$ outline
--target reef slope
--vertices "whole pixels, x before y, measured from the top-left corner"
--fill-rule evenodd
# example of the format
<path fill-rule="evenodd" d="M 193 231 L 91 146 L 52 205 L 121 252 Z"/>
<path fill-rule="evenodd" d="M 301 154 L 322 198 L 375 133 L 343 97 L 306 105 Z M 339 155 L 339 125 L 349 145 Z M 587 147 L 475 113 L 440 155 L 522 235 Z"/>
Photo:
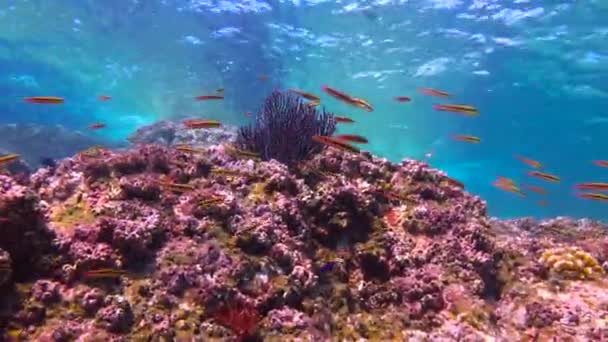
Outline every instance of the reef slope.
<path fill-rule="evenodd" d="M 499 341 L 546 340 L 557 335 L 565 340 L 592 341 L 607 339 L 608 294 L 604 268 L 608 255 L 606 228 L 598 223 L 560 218 L 542 223 L 531 220 L 501 221 L 487 218 L 484 201 L 463 191 L 461 184 L 420 162 L 408 159 L 396 165 L 365 153 L 347 154 L 329 149 L 291 169 L 279 163 L 242 159 L 223 146 L 214 146 L 197 153 L 184 153 L 158 145 L 139 145 L 124 151 L 99 151 L 62 160 L 56 167 L 40 169 L 27 182 L 0 175 L 0 284 L 2 288 L 0 326 L 5 339 L 56 341 L 196 341 L 221 340 L 318 341 L 455 341 Z"/>

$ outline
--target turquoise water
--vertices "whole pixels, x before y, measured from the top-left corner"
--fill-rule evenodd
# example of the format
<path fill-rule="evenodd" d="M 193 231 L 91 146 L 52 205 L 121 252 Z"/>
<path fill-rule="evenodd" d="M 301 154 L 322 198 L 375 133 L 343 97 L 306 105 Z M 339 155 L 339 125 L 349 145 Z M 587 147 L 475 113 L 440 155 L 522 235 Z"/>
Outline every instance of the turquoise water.
<path fill-rule="evenodd" d="M 370 140 L 369 151 L 397 162 L 406 156 L 420 159 L 432 151 L 429 163 L 465 183 L 468 190 L 486 199 L 491 214 L 503 217 L 564 215 L 608 219 L 608 203 L 586 201 L 574 197 L 572 185 L 583 181 L 608 181 L 608 170 L 592 165 L 591 160 L 608 158 L 608 1 L 494 1 L 490 0 L 362 1 L 278 1 L 150 0 L 142 1 L 53 0 L 5 0 L 0 6 L 0 109 L 0 123 L 27 122 L 52 125 L 59 124 L 113 141 L 121 141 L 136 128 L 163 118 L 197 116 L 239 125 L 247 122 L 244 112 L 256 109 L 272 88 L 298 88 L 320 95 L 327 110 L 353 118 L 357 124 L 341 128 L 340 132 L 362 134 Z M 521 184 L 542 185 L 548 192 L 548 207 L 538 207 L 535 193 L 524 199 L 497 189 L 489 184 L 498 175 L 509 177 Z M 563 178 L 560 184 L 551 184 L 526 177 L 526 166 L 512 157 L 515 153 L 543 162 L 547 171 Z M 327 85 L 369 101 L 376 110 L 370 113 L 337 102 L 320 91 L 320 85 Z M 432 103 L 465 103 L 479 107 L 480 116 L 468 117 L 432 110 Z M 21 96 L 60 95 L 67 100 L 62 106 L 41 106 L 21 103 Z M 418 94 L 416 87 L 438 88 L 453 94 L 449 101 Z M 219 86 L 225 88 L 225 101 L 195 102 L 194 96 L 214 93 Z M 483 139 L 477 146 L 451 140 L 451 134 L 472 134 Z M 92 132 L 85 127 L 99 121 L 107 123 L 108 128 Z M 414 101 L 402 104 L 391 100 L 395 96 L 410 96 Z M 97 95 L 112 95 L 112 101 L 98 102 Z"/>

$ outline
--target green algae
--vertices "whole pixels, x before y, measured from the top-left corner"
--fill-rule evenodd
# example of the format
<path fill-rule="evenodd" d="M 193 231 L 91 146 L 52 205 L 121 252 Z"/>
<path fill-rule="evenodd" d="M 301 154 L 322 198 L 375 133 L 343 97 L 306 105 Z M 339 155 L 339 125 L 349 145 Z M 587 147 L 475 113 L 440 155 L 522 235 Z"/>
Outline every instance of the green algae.
<path fill-rule="evenodd" d="M 95 223 L 95 216 L 90 207 L 82 198 L 82 194 L 76 194 L 69 199 L 61 206 L 53 208 L 51 215 L 51 222 L 58 227 L 65 230 L 70 230 L 79 225 Z"/>

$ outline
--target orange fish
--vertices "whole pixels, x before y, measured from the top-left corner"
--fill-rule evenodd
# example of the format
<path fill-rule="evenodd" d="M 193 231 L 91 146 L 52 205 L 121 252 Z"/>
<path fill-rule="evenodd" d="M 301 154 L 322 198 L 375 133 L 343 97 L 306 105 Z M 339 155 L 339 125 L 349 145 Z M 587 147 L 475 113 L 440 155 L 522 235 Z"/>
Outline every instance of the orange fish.
<path fill-rule="evenodd" d="M 603 167 L 608 167 L 608 160 L 593 160 L 593 163 L 598 166 Z"/>
<path fill-rule="evenodd" d="M 434 89 L 430 88 L 420 88 L 416 89 L 421 93 L 426 95 L 438 97 L 448 97 L 451 95 L 450 94 L 444 91 Z"/>
<path fill-rule="evenodd" d="M 528 190 L 536 193 L 540 195 L 546 195 L 546 191 L 542 188 L 538 186 L 528 185 L 523 185 L 524 188 Z"/>
<path fill-rule="evenodd" d="M 248 111 L 243 114 L 247 117 L 249 117 L 253 116 L 252 112 L 250 111 Z"/>
<path fill-rule="evenodd" d="M 258 74 L 258 79 L 262 81 L 266 81 L 269 77 L 268 75 L 264 74 L 260 74 L 259 76 Z"/>
<path fill-rule="evenodd" d="M 356 107 L 361 108 L 369 112 L 373 111 L 373 107 L 369 103 L 362 99 L 353 97 L 335 89 L 322 85 L 321 90 L 340 101 L 345 103 Z"/>
<path fill-rule="evenodd" d="M 528 172 L 529 177 L 530 176 L 536 177 L 547 181 L 554 182 L 560 182 L 560 178 L 557 176 L 550 174 L 537 171 L 532 171 Z"/>
<path fill-rule="evenodd" d="M 220 125 L 222 124 L 218 121 L 212 120 L 204 120 L 193 119 L 189 120 L 185 120 L 183 121 L 184 127 L 191 129 L 210 128 L 214 128 L 222 126 Z"/>
<path fill-rule="evenodd" d="M 312 137 L 313 141 L 338 149 L 345 151 L 356 153 L 359 153 L 360 151 L 358 148 L 342 141 L 328 136 L 320 136 L 316 135 Z"/>
<path fill-rule="evenodd" d="M 443 111 L 456 113 L 465 114 L 471 116 L 480 114 L 479 113 L 479 111 L 474 107 L 466 105 L 452 104 L 433 104 L 432 108 L 439 111 Z"/>
<path fill-rule="evenodd" d="M 89 128 L 93 130 L 100 129 L 106 127 L 106 124 L 104 123 L 94 123 L 89 126 Z"/>
<path fill-rule="evenodd" d="M 351 119 L 347 117 L 340 116 L 336 116 L 334 117 L 337 123 L 354 123 L 354 120 Z"/>
<path fill-rule="evenodd" d="M 6 154 L 8 155 L 4 155 L 0 156 L 0 165 L 6 164 L 15 160 L 19 158 L 19 155 L 15 154 Z"/>
<path fill-rule="evenodd" d="M 446 182 L 450 185 L 457 187 L 461 189 L 464 189 L 465 187 L 464 183 L 456 179 L 451 178 L 447 177 L 449 178 L 446 178 Z"/>
<path fill-rule="evenodd" d="M 357 107 L 365 110 L 372 113 L 373 109 L 372 105 L 368 102 L 362 99 L 358 98 L 353 98 L 354 102 L 353 105 Z"/>
<path fill-rule="evenodd" d="M 180 152 L 187 153 L 200 153 L 204 151 L 202 150 L 196 149 L 191 146 L 192 145 L 184 144 L 174 145 L 175 150 Z"/>
<path fill-rule="evenodd" d="M 534 168 L 540 169 L 541 167 L 542 169 L 542 165 L 540 162 L 524 157 L 520 155 L 515 154 L 514 157 L 524 163 Z"/>
<path fill-rule="evenodd" d="M 100 95 L 99 97 L 98 95 L 98 100 L 101 101 L 107 101 L 111 99 L 111 97 L 109 96 L 104 95 Z"/>
<path fill-rule="evenodd" d="M 480 143 L 480 138 L 475 136 L 467 135 L 455 135 L 454 134 L 453 139 L 471 143 Z"/>
<path fill-rule="evenodd" d="M 103 268 L 101 269 L 91 270 L 83 272 L 83 276 L 86 278 L 98 279 L 103 278 L 118 278 L 120 277 L 128 274 L 126 271 L 117 269 L 109 268 Z"/>
<path fill-rule="evenodd" d="M 411 98 L 406 96 L 396 96 L 398 97 L 394 97 L 394 100 L 398 102 L 410 102 L 411 100 Z"/>
<path fill-rule="evenodd" d="M 355 135 L 338 135 L 333 137 L 336 139 L 337 139 L 350 142 L 366 144 L 368 141 L 367 139 L 361 136 Z"/>
<path fill-rule="evenodd" d="M 48 96 L 36 96 L 34 97 L 28 97 L 24 98 L 24 102 L 30 103 L 43 104 L 60 104 L 64 103 L 64 99 L 60 97 Z"/>
<path fill-rule="evenodd" d="M 592 182 L 588 183 L 583 183 L 575 185 L 575 188 L 579 190 L 589 190 L 604 191 L 608 191 L 608 183 L 595 182 Z"/>
<path fill-rule="evenodd" d="M 599 193 L 578 193 L 577 195 L 578 197 L 588 199 L 600 201 L 608 201 L 608 195 Z"/>
<path fill-rule="evenodd" d="M 548 205 L 548 202 L 544 200 L 541 200 L 537 201 L 537 204 L 542 207 L 544 207 Z"/>
<path fill-rule="evenodd" d="M 207 100 L 223 100 L 225 96 L 221 95 L 201 95 L 203 96 L 199 96 L 195 97 L 195 99 L 200 101 Z"/>
<path fill-rule="evenodd" d="M 509 184 L 497 181 L 493 182 L 491 184 L 498 188 L 505 191 L 514 193 L 523 197 L 527 197 L 526 196 L 515 184 Z"/>
<path fill-rule="evenodd" d="M 211 198 L 202 200 L 198 203 L 200 208 L 206 208 L 212 205 L 222 204 L 220 203 L 224 202 L 224 198 L 220 196 L 212 196 Z"/>
<path fill-rule="evenodd" d="M 178 192 L 182 193 L 190 191 L 195 190 L 195 186 L 190 184 L 175 183 L 169 180 L 164 180 L 164 177 L 163 180 L 161 180 L 157 181 L 159 185 L 169 190 L 174 192 Z"/>
<path fill-rule="evenodd" d="M 319 105 L 320 103 L 320 101 L 313 101 L 306 103 L 306 106 L 310 107 L 314 107 Z"/>
<path fill-rule="evenodd" d="M 496 182 L 504 184 L 515 184 L 515 183 L 512 179 L 500 176 L 498 176 Z"/>
<path fill-rule="evenodd" d="M 315 102 L 320 102 L 320 98 L 317 96 L 313 94 L 305 92 L 301 90 L 295 89 L 288 89 L 288 91 L 296 94 L 308 100 Z"/>

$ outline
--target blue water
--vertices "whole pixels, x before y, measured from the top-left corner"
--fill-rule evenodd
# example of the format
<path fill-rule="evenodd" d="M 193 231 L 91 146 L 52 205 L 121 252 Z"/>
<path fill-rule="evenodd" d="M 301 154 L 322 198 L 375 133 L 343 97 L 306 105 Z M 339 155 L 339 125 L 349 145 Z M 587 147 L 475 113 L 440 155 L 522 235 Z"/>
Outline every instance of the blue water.
<path fill-rule="evenodd" d="M 585 201 L 574 197 L 572 185 L 584 181 L 608 181 L 608 170 L 592 165 L 591 159 L 608 159 L 608 6 L 605 1 L 524 1 L 471 0 L 371 1 L 241 0 L 237 1 L 191 0 L 100 1 L 92 0 L 4 0 L 0 6 L 0 123 L 23 122 L 64 126 L 114 141 L 121 141 L 136 128 L 163 118 L 197 116 L 239 125 L 247 122 L 243 112 L 255 110 L 271 89 L 293 87 L 319 94 L 327 109 L 354 119 L 357 123 L 340 130 L 364 135 L 370 140 L 369 151 L 397 162 L 404 157 L 422 158 L 432 151 L 429 163 L 464 182 L 468 190 L 486 199 L 491 214 L 503 217 L 564 215 L 608 219 L 608 203 Z M 547 208 L 536 205 L 537 195 L 523 199 L 490 186 L 497 175 L 509 177 L 522 184 L 541 185 L 549 192 Z M 526 177 L 527 167 L 512 157 L 516 153 L 542 162 L 548 171 L 563 178 L 560 184 L 551 184 Z M 369 113 L 340 103 L 320 92 L 320 85 L 328 85 L 371 102 L 376 111 Z M 463 103 L 478 107 L 481 114 L 475 118 L 434 111 L 430 105 L 441 102 Z M 38 106 L 20 102 L 21 96 L 54 95 L 67 99 L 62 106 Z M 432 87 L 450 92 L 454 98 L 448 101 L 417 94 L 416 87 Z M 219 87 L 225 88 L 225 102 L 195 102 L 192 97 L 212 93 Z M 451 140 L 451 134 L 472 134 L 483 139 L 477 146 Z M 107 122 L 107 129 L 92 132 L 85 128 L 93 122 Z M 395 96 L 410 96 L 414 101 L 400 104 L 391 99 Z M 109 102 L 97 102 L 97 95 L 113 96 Z M 258 77 L 263 74 L 269 77 L 265 82 Z"/>

